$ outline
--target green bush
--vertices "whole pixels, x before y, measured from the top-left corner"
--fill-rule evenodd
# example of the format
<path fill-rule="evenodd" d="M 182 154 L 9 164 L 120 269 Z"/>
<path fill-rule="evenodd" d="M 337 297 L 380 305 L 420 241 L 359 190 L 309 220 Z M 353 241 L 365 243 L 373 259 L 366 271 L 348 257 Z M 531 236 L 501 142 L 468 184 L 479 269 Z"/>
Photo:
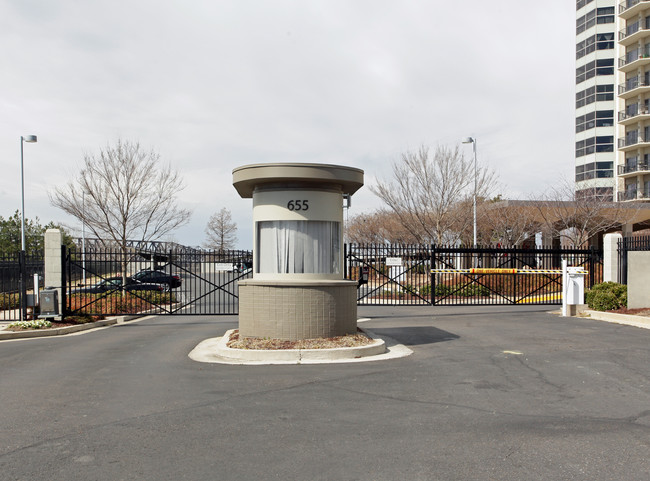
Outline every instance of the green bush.
<path fill-rule="evenodd" d="M 466 297 L 485 296 L 490 296 L 490 289 L 485 286 L 477 284 L 470 284 L 460 289 L 455 295 Z"/>
<path fill-rule="evenodd" d="M 450 286 L 443 284 L 436 284 L 434 292 L 434 297 L 445 297 L 450 295 L 464 297 L 489 296 L 491 291 L 488 287 L 476 284 L 472 284 L 462 287 L 460 285 Z M 431 291 L 431 286 L 427 284 L 419 289 L 420 296 L 429 296 Z"/>
<path fill-rule="evenodd" d="M 133 295 L 146 301 L 156 305 L 174 303 L 176 302 L 175 295 L 169 292 L 149 291 L 133 291 Z"/>
<path fill-rule="evenodd" d="M 416 290 L 411 284 L 406 284 L 402 285 L 402 289 L 403 289 L 405 293 L 414 294 L 416 294 L 417 291 Z"/>
<path fill-rule="evenodd" d="M 586 302 L 591 309 L 601 311 L 612 310 L 627 307 L 627 286 L 613 282 L 606 282 L 604 283 L 594 285 L 591 289 L 586 292 Z"/>

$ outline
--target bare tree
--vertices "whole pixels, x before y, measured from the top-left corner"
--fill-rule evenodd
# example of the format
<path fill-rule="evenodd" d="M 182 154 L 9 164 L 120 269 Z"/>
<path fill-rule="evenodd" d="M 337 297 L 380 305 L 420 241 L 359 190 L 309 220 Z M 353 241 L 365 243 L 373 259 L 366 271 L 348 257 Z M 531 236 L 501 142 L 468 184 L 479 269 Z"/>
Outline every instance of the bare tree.
<path fill-rule="evenodd" d="M 565 181 L 552 189 L 539 200 L 534 202 L 536 209 L 545 231 L 575 247 L 581 247 L 587 245 L 590 239 L 599 233 L 609 231 L 620 228 L 623 224 L 632 223 L 637 214 L 640 204 L 617 202 L 611 202 L 599 196 L 588 196 L 577 198 L 572 183 Z"/>
<path fill-rule="evenodd" d="M 77 177 L 64 186 L 55 188 L 49 195 L 52 204 L 80 220 L 99 239 L 117 244 L 123 253 L 123 276 L 126 276 L 127 250 L 127 240 L 151 241 L 159 239 L 189 221 L 190 211 L 178 207 L 176 197 L 183 187 L 181 177 L 169 166 L 160 166 L 160 156 L 156 152 L 143 150 L 138 143 L 118 140 L 115 145 L 108 145 L 97 154 L 84 155 L 84 164 Z"/>
<path fill-rule="evenodd" d="M 232 216 L 230 210 L 223 208 L 219 211 L 211 216 L 206 227 L 205 232 L 208 238 L 204 246 L 215 249 L 220 252 L 233 248 L 237 239 L 236 233 L 237 229 L 236 223 L 232 221 Z"/>
<path fill-rule="evenodd" d="M 490 244 L 498 243 L 504 246 L 519 246 L 523 241 L 532 237 L 541 230 L 541 223 L 536 210 L 517 202 L 502 199 L 499 197 L 487 202 L 482 203 L 480 207 L 479 226 L 481 237 L 488 239 Z"/>
<path fill-rule="evenodd" d="M 486 168 L 478 167 L 475 174 L 473 161 L 463 156 L 458 145 L 453 148 L 438 146 L 432 156 L 427 147 L 422 146 L 417 152 L 406 151 L 392 166 L 392 179 L 388 181 L 378 180 L 377 185 L 370 188 L 396 215 L 405 229 L 420 243 L 429 242 L 440 244 L 456 242 L 471 228 L 473 219 L 471 202 L 464 204 L 467 206 L 461 213 L 460 204 L 474 196 L 474 182 L 476 174 L 477 188 L 476 192 L 477 198 L 486 198 L 493 185 L 495 174 Z"/>
<path fill-rule="evenodd" d="M 350 219 L 346 229 L 346 242 L 364 244 L 411 244 L 419 242 L 410 232 L 406 230 L 395 213 L 384 209 L 381 209 L 377 211 L 365 214 L 360 214 Z"/>

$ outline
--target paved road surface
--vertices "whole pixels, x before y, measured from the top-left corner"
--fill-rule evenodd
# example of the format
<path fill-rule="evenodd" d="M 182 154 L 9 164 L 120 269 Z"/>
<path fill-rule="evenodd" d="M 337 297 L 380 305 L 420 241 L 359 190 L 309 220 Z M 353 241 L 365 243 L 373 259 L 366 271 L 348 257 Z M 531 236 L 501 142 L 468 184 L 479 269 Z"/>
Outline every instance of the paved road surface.
<path fill-rule="evenodd" d="M 80 335 L 0 343 L 0 480 L 269 480 L 645 480 L 650 476 L 650 331 L 584 319 L 561 319 L 536 307 L 492 307 L 448 308 L 360 308 L 360 315 L 374 318 L 365 325 L 408 345 L 415 353 L 409 357 L 390 361 L 350 364 L 282 366 L 238 366 L 195 363 L 186 356 L 199 342 L 236 326 L 236 317 L 158 317 Z"/>

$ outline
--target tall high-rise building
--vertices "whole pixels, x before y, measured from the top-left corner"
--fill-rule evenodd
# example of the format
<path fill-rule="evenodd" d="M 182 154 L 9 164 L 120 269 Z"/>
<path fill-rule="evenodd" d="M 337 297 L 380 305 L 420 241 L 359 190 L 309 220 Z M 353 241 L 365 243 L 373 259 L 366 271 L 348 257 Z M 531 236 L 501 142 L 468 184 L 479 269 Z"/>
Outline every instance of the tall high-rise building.
<path fill-rule="evenodd" d="M 615 0 L 577 0 L 576 31 L 576 121 L 575 176 L 577 196 L 596 196 L 609 200 L 614 200 L 617 190 L 617 150 L 616 146 L 617 132 L 616 114 L 617 110 L 617 25 L 616 4 Z"/>
<path fill-rule="evenodd" d="M 650 154 L 650 1 L 638 0 L 626 0 L 619 4 L 618 9 L 619 27 L 618 39 L 621 56 L 618 60 L 618 65 L 620 85 L 618 89 L 619 103 L 618 120 L 621 134 L 618 141 L 619 163 L 617 167 L 618 185 L 618 193 L 617 197 L 618 201 L 650 200 L 650 170 L 649 166 Z"/>

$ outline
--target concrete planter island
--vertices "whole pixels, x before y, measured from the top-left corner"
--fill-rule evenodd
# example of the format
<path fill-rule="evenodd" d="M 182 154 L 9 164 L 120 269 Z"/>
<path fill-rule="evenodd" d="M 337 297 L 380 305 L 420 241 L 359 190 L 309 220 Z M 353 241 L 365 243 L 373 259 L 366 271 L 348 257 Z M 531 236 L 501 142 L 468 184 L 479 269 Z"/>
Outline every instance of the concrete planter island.
<path fill-rule="evenodd" d="M 241 337 L 293 340 L 331 337 L 355 333 L 357 329 L 357 282 L 343 280 L 343 195 L 351 195 L 363 186 L 363 171 L 355 168 L 324 164 L 280 163 L 247 165 L 233 170 L 233 184 L 241 198 L 253 198 L 254 243 L 253 278 L 239 282 L 239 331 Z"/>

